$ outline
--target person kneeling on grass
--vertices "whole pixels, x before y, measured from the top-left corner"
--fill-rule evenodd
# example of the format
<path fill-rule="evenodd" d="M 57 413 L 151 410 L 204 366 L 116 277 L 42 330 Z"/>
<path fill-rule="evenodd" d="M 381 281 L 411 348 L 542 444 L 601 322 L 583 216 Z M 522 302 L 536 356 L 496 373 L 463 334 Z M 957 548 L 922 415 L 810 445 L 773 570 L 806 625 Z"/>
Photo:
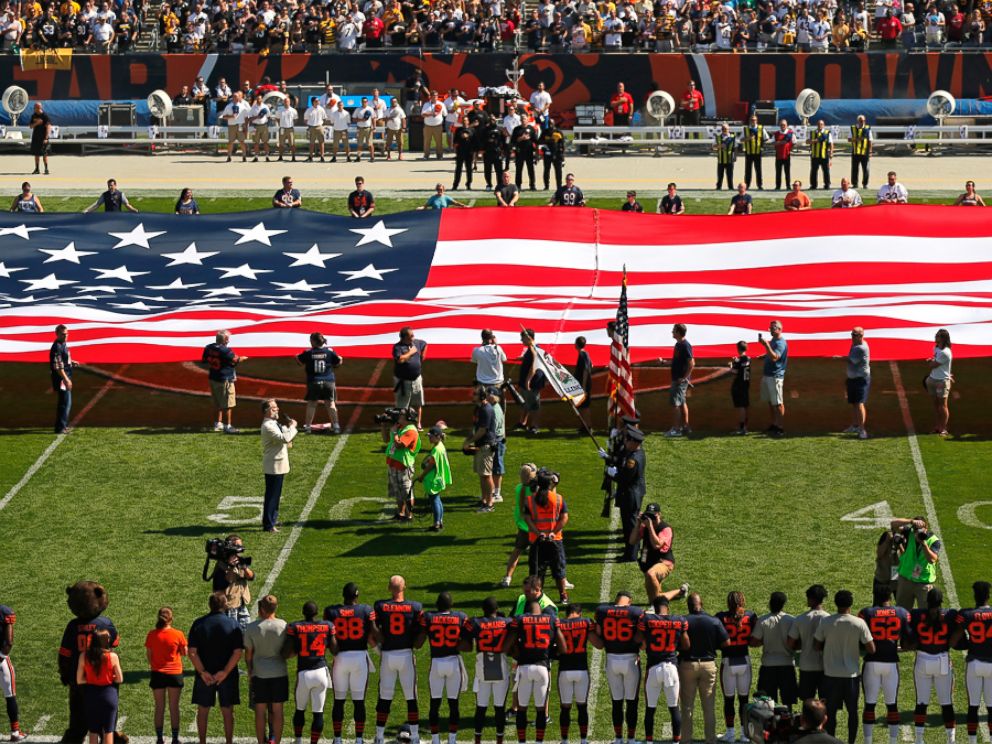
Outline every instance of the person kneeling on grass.
<path fill-rule="evenodd" d="M 430 453 L 422 463 L 422 472 L 416 481 L 424 483 L 425 495 L 432 510 L 434 522 L 429 529 L 433 531 L 439 531 L 443 529 L 443 515 L 444 511 L 441 496 L 442 491 L 452 483 L 452 479 L 449 461 L 444 443 L 445 434 L 441 426 L 435 425 L 429 429 L 428 436 L 431 447 Z"/>

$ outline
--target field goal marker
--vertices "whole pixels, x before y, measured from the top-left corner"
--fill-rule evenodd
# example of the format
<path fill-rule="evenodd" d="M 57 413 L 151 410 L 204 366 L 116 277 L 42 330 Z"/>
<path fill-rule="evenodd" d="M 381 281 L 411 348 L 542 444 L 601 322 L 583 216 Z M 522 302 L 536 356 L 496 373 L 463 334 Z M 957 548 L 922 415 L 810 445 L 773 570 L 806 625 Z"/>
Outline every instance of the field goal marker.
<path fill-rule="evenodd" d="M 919 483 L 927 520 L 932 531 L 937 535 L 941 534 L 938 518 L 925 467 L 922 458 L 908 402 L 898 366 L 895 361 L 890 361 L 890 367 L 897 394 L 913 462 Z M 946 541 L 939 553 L 939 564 L 944 576 L 943 582 L 950 607 L 960 607 L 959 601 L 948 555 Z"/>

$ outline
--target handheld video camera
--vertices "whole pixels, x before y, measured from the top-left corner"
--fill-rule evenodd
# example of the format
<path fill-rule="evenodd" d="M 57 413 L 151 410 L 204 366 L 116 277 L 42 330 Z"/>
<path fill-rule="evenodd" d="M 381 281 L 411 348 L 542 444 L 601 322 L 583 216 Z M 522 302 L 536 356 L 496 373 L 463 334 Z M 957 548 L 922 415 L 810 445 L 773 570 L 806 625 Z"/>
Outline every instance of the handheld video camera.
<path fill-rule="evenodd" d="M 205 547 L 208 562 L 214 560 L 223 563 L 229 562 L 231 556 L 238 556 L 238 564 L 242 566 L 250 566 L 252 561 L 251 557 L 241 555 L 245 550 L 244 546 L 226 538 L 212 538 L 207 540 Z"/>
<path fill-rule="evenodd" d="M 374 422 L 378 424 L 396 424 L 404 410 L 400 408 L 390 407 L 383 410 L 383 412 L 374 416 Z"/>
<path fill-rule="evenodd" d="M 791 711 L 788 707 L 776 705 L 774 701 L 767 697 L 758 697 L 747 706 L 744 730 L 749 740 L 755 744 L 770 744 L 794 741 L 799 735 L 799 717 Z"/>

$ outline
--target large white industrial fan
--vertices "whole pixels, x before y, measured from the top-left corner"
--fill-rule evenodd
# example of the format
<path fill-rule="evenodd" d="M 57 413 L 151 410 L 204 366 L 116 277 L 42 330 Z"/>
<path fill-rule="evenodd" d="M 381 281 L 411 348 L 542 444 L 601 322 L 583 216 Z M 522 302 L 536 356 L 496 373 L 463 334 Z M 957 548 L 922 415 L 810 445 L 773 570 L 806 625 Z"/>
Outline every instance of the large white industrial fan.
<path fill-rule="evenodd" d="M 942 139 L 942 129 L 945 117 L 952 115 L 956 108 L 956 101 L 952 94 L 945 90 L 936 90 L 928 98 L 926 104 L 927 113 L 937 121 L 938 125 L 938 141 Z M 930 155 L 940 155 L 939 149 L 929 148 Z"/>
<path fill-rule="evenodd" d="M 171 115 L 173 106 L 171 98 L 167 92 L 163 90 L 154 90 L 147 98 L 147 102 L 151 115 L 160 121 L 161 124 L 166 124 L 168 117 Z"/>
<path fill-rule="evenodd" d="M 819 109 L 821 104 L 821 95 L 815 90 L 808 88 L 801 90 L 795 101 L 795 111 L 802 120 L 804 125 L 808 125 L 809 119 L 815 115 Z"/>
<path fill-rule="evenodd" d="M 659 90 L 652 93 L 648 98 L 645 107 L 645 116 L 661 124 L 670 116 L 675 112 L 675 102 L 672 96 L 665 91 Z"/>
<path fill-rule="evenodd" d="M 18 126 L 18 116 L 27 108 L 29 101 L 29 95 L 25 89 L 16 85 L 12 85 L 5 90 L 2 96 L 2 107 L 9 115 L 13 126 Z"/>
<path fill-rule="evenodd" d="M 284 103 L 288 100 L 288 96 L 280 91 L 273 90 L 265 93 L 261 102 L 268 106 L 270 110 L 274 110 Z"/>

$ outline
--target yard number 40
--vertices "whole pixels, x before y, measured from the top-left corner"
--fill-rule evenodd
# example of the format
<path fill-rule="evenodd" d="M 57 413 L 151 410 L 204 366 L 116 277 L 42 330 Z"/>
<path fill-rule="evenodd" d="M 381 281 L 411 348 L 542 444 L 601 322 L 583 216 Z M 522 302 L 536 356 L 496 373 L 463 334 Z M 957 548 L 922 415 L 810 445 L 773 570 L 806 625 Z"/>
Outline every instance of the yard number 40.
<path fill-rule="evenodd" d="M 888 528 L 894 517 L 891 507 L 887 501 L 880 501 L 844 515 L 839 519 L 843 522 L 851 522 L 856 529 L 875 529 Z"/>

